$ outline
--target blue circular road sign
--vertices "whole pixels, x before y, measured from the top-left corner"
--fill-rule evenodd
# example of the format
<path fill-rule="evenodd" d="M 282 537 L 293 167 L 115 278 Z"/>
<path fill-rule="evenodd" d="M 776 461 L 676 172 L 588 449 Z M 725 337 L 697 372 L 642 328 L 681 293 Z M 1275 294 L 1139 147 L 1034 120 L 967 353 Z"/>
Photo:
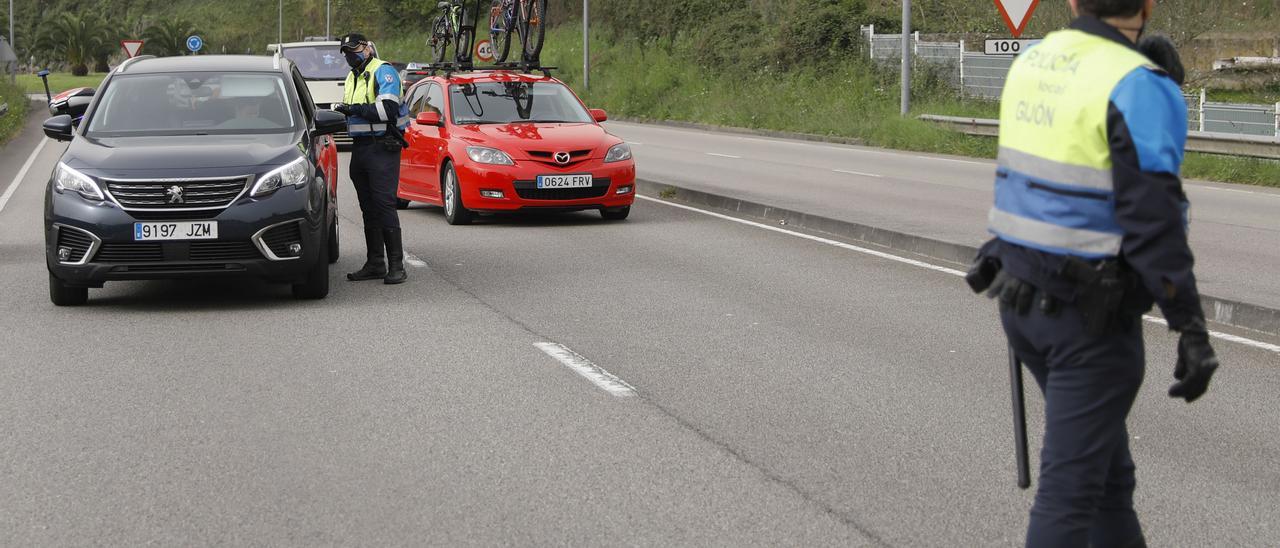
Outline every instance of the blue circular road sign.
<path fill-rule="evenodd" d="M 187 39 L 186 44 L 189 50 L 193 52 L 198 52 L 202 48 L 203 44 L 203 40 L 197 35 L 193 35 Z"/>

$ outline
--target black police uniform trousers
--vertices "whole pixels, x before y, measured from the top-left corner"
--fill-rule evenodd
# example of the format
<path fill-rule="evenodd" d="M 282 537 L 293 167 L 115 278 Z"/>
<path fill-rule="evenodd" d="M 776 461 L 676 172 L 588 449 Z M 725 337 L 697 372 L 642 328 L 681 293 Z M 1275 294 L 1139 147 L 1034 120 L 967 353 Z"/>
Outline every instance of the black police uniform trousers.
<path fill-rule="evenodd" d="M 1026 539 L 1028 547 L 1120 547 L 1142 545 L 1142 530 L 1133 507 L 1135 473 L 1125 421 L 1144 378 L 1145 360 L 1140 316 L 1113 323 L 1107 335 L 1089 336 L 1076 306 L 1064 303 L 1055 314 L 1048 315 L 1035 305 L 1026 315 L 1019 315 L 1011 308 L 1002 309 L 1001 319 L 1012 348 L 1036 380 L 1045 398 L 1045 433 L 1042 450 L 1039 482 Z"/>
<path fill-rule="evenodd" d="M 365 137 L 358 137 L 353 139 L 349 173 L 355 188 L 365 228 L 393 229 L 400 227 L 396 206 L 399 180 L 401 149 L 397 146 L 392 149 L 379 142 L 379 138 Z"/>

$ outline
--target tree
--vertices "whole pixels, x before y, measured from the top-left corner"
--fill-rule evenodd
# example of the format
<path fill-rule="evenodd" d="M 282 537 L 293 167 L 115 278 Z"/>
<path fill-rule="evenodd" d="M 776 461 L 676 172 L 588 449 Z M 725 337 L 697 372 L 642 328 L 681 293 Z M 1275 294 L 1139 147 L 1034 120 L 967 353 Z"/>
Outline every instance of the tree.
<path fill-rule="evenodd" d="M 184 19 L 175 17 L 155 22 L 143 32 L 142 37 L 145 42 L 143 49 L 144 53 L 160 56 L 174 56 L 183 54 L 186 50 L 186 42 L 189 36 L 201 34 L 192 23 Z"/>
<path fill-rule="evenodd" d="M 98 16 L 91 14 L 78 15 L 67 12 L 59 15 L 45 25 L 37 41 L 37 47 L 65 60 L 70 66 L 73 75 L 80 76 L 88 74 L 87 63 L 93 60 L 94 56 L 102 47 L 107 38 L 103 22 Z"/>

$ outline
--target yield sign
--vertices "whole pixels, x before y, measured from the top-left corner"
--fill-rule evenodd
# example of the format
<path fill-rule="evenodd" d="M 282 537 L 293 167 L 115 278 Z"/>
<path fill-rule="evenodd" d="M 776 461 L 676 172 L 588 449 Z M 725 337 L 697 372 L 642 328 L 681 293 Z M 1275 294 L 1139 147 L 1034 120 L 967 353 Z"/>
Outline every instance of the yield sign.
<path fill-rule="evenodd" d="M 1019 38 L 1026 27 L 1032 14 L 1038 5 L 1039 0 L 995 0 L 995 3 L 999 10 L 1004 21 L 1014 37 Z"/>
<path fill-rule="evenodd" d="M 121 44 L 128 58 L 136 57 L 144 43 L 142 40 L 122 40 Z"/>

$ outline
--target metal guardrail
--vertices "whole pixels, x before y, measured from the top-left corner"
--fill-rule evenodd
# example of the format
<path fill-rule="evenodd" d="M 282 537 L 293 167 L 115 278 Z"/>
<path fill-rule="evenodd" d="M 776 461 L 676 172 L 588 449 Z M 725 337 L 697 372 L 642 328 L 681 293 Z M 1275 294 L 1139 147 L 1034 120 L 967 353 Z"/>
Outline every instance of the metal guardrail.
<path fill-rule="evenodd" d="M 1244 135 L 1232 133 L 1189 131 L 1186 149 L 1190 151 L 1211 154 L 1240 156 L 1267 159 L 1280 160 L 1280 137 Z M 999 120 L 947 116 L 927 115 L 917 117 L 922 120 L 936 123 L 953 130 L 970 135 L 985 136 L 999 136 Z"/>

